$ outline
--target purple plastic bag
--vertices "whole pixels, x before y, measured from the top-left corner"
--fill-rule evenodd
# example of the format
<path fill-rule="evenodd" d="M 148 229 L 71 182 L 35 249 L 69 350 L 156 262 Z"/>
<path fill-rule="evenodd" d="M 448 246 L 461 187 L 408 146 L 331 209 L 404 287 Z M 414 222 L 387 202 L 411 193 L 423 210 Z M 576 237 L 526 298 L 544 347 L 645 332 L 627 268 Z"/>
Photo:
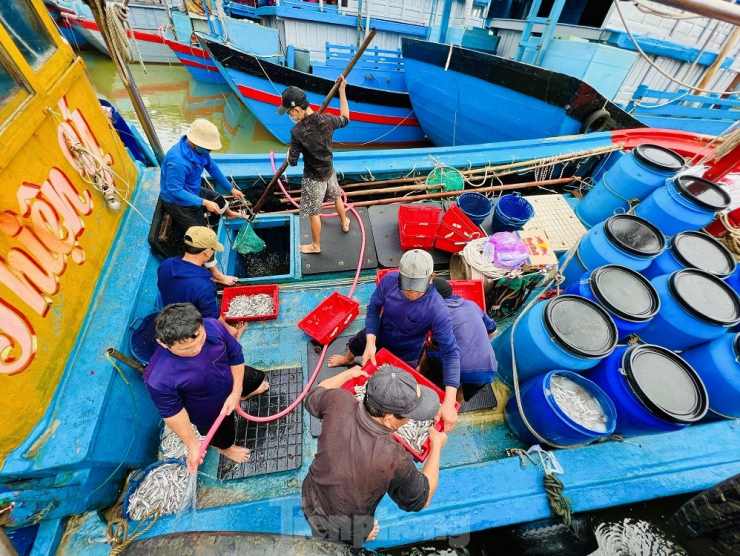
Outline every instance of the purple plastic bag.
<path fill-rule="evenodd" d="M 498 232 L 489 237 L 488 242 L 484 245 L 483 254 L 483 260 L 490 263 L 499 268 L 513 269 L 518 267 L 526 260 L 529 255 L 528 249 L 526 245 L 515 233 L 509 232 Z"/>

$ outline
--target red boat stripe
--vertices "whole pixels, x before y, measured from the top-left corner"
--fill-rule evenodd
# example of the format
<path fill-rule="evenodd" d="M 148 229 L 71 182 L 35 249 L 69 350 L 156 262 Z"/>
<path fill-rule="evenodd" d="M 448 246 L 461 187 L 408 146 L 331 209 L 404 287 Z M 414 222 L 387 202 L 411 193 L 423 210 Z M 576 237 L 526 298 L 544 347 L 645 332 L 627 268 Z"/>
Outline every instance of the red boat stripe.
<path fill-rule="evenodd" d="M 165 39 L 165 42 L 173 51 L 195 56 L 201 58 L 206 59 L 210 58 L 204 50 L 196 47 L 190 46 L 185 45 L 173 40 Z"/>
<path fill-rule="evenodd" d="M 209 66 L 193 61 L 183 58 L 177 57 L 183 65 L 185 65 L 197 68 L 204 69 L 209 71 L 218 72 L 218 68 L 214 66 Z"/>
<path fill-rule="evenodd" d="M 147 42 L 152 42 L 164 44 L 164 39 L 161 35 L 149 32 L 137 30 L 134 30 L 133 34 L 135 39 Z M 73 22 L 87 29 L 99 32 L 99 27 L 95 22 L 84 18 L 75 18 Z"/>
<path fill-rule="evenodd" d="M 405 118 L 394 116 L 387 116 L 351 111 L 351 120 L 386 125 L 409 126 L 419 126 L 418 119 L 409 117 Z M 272 105 L 276 107 L 280 105 L 281 100 L 280 96 L 268 93 L 244 86 L 245 85 L 238 85 L 240 92 L 245 96 L 254 100 Z M 324 112 L 336 115 L 340 115 L 340 110 L 335 108 L 327 108 Z M 320 105 L 312 104 L 311 107 L 314 111 L 318 111 Z"/>

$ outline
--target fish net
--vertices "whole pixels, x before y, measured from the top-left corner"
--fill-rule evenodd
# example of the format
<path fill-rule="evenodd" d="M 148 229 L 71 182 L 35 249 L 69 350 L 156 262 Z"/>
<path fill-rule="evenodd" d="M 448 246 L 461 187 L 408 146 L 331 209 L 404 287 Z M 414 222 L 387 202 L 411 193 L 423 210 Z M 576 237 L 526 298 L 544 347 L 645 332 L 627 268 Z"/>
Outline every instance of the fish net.
<path fill-rule="evenodd" d="M 266 246 L 265 242 L 256 234 L 250 221 L 246 220 L 245 221 L 238 233 L 233 245 L 233 248 L 239 253 L 243 255 L 262 252 Z"/>

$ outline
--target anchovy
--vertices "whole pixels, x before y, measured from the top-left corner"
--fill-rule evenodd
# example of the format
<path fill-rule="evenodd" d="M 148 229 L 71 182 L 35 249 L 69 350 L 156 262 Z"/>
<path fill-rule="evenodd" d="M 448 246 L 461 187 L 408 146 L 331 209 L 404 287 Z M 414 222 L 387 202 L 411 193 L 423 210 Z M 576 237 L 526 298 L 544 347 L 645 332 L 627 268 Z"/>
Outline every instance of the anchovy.
<path fill-rule="evenodd" d="M 274 299 L 272 295 L 266 294 L 257 294 L 255 295 L 239 295 L 234 297 L 230 302 L 228 310 L 224 316 L 228 318 L 231 317 L 233 318 L 274 314 Z"/>
<path fill-rule="evenodd" d="M 555 375 L 551 378 L 550 391 L 558 407 L 573 421 L 594 432 L 603 433 L 607 432 L 607 417 L 600 403 L 588 392 L 582 387 L 573 381 L 563 376 Z"/>
<path fill-rule="evenodd" d="M 421 421 L 409 420 L 408 422 L 397 430 L 396 434 L 412 447 L 416 452 L 421 452 L 423 445 L 429 437 L 429 428 L 434 424 L 434 420 L 425 420 Z"/>
<path fill-rule="evenodd" d="M 151 470 L 129 497 L 128 502 L 128 515 L 130 519 L 138 521 L 145 518 L 151 514 L 153 510 L 158 510 L 162 515 L 177 513 L 183 501 L 183 496 L 189 477 L 189 473 L 185 465 L 177 463 L 171 463 L 162 465 Z"/>

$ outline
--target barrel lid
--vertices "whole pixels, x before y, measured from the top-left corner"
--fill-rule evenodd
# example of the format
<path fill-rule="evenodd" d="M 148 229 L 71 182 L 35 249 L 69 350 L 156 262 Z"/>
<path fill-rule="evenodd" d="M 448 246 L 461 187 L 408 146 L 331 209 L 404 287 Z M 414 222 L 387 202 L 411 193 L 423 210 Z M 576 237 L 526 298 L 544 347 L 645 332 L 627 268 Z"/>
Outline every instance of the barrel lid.
<path fill-rule="evenodd" d="M 714 212 L 718 212 L 727 208 L 731 201 L 729 194 L 720 186 L 710 181 L 698 177 L 685 175 L 677 177 L 674 181 L 674 186 L 679 194 L 696 205 L 703 208 Z"/>
<path fill-rule="evenodd" d="M 665 238 L 658 228 L 646 220 L 630 214 L 619 214 L 611 217 L 604 222 L 604 232 L 607 237 L 616 247 L 630 254 L 648 258 L 653 257 L 661 253 L 665 247 Z"/>
<path fill-rule="evenodd" d="M 694 369 L 678 355 L 663 347 L 652 345 L 639 345 L 626 349 L 622 359 L 622 365 L 628 384 L 633 392 L 643 404 L 647 408 L 655 415 L 665 420 L 680 424 L 688 424 L 696 422 L 703 418 L 708 409 L 708 396 L 705 386 Z"/>
<path fill-rule="evenodd" d="M 667 148 L 658 145 L 648 144 L 642 144 L 633 149 L 635 158 L 650 167 L 666 173 L 676 173 L 685 165 L 685 161 L 683 157 L 677 153 Z"/>
<path fill-rule="evenodd" d="M 548 301 L 544 311 L 543 318 L 544 323 L 553 340 L 572 353 L 585 358 L 603 358 L 613 351 L 617 343 L 618 333 L 615 323 L 606 311 L 597 304 L 583 297 L 572 295 L 562 295 Z"/>
<path fill-rule="evenodd" d="M 737 333 L 733 339 L 733 347 L 736 360 L 740 361 L 740 349 L 740 333 Z"/>
<path fill-rule="evenodd" d="M 732 326 L 740 322 L 740 299 L 727 283 L 704 271 L 695 269 L 687 269 L 674 272 L 668 277 L 668 288 L 671 294 L 684 309 L 698 319 L 708 323 L 723 326 Z"/>
<path fill-rule="evenodd" d="M 594 270 L 589 279 L 592 293 L 602 306 L 615 315 L 623 319 L 634 322 L 643 322 L 652 318 L 658 311 L 660 307 L 660 299 L 655 289 L 649 281 L 636 271 L 620 265 L 605 265 Z"/>
<path fill-rule="evenodd" d="M 694 268 L 702 270 L 721 278 L 725 278 L 734 272 L 736 265 L 735 259 L 728 249 L 718 241 L 707 234 L 696 231 L 686 231 L 675 235 L 669 240 L 671 252 L 681 265 L 687 268 Z"/>

